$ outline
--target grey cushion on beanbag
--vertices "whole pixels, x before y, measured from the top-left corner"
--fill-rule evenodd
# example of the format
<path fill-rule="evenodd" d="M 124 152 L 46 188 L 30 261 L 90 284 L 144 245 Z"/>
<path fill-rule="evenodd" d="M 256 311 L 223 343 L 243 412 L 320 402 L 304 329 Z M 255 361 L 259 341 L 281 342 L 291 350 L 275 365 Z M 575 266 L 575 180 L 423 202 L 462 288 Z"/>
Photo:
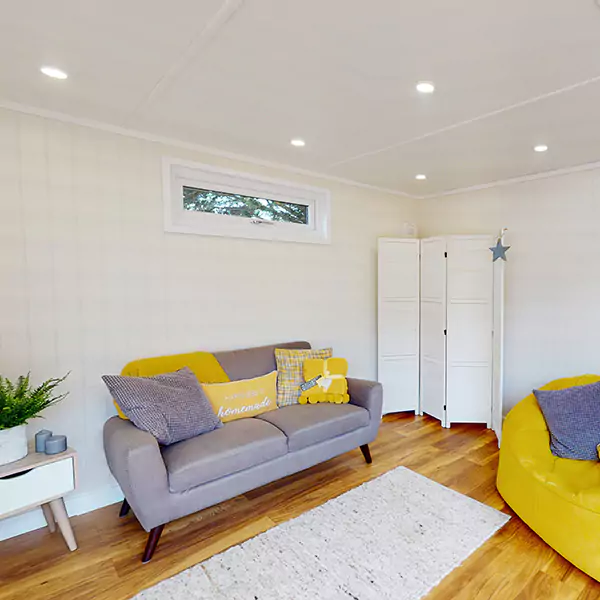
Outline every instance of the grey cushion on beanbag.
<path fill-rule="evenodd" d="M 543 413 L 550 433 L 551 441 L 551 451 L 557 457 L 582 460 L 598 460 L 597 446 L 600 442 L 600 381 L 589 385 L 577 386 L 560 390 L 534 390 L 534 394 Z"/>
<path fill-rule="evenodd" d="M 137 427 L 150 433 L 163 445 L 168 445 L 197 436 L 221 427 L 222 423 L 215 413 L 195 375 L 188 367 L 181 370 L 152 377 L 102 376 L 103 381 L 123 412 Z"/>

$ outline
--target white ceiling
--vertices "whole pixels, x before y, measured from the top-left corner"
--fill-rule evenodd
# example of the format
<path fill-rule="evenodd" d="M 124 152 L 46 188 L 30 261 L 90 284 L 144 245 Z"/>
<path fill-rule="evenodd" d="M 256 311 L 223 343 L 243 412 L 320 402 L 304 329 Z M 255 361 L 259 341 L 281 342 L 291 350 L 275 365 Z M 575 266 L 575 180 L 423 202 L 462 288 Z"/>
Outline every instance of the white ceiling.
<path fill-rule="evenodd" d="M 332 175 L 420 196 L 573 166 L 600 160 L 600 10 L 593 0 L 217 0 L 22 0 L 5 5 L 0 23 L 0 102 L 31 106 Z M 49 64 L 66 70 L 70 77 L 64 81 L 51 80 L 39 72 L 40 66 Z M 415 84 L 422 79 L 436 83 L 436 92 L 431 97 L 416 93 Z M 306 139 L 306 147 L 298 149 L 288 143 L 293 136 Z M 551 147 L 546 154 L 533 153 L 532 146 L 544 142 Z M 427 173 L 427 182 L 415 181 L 416 173 Z"/>

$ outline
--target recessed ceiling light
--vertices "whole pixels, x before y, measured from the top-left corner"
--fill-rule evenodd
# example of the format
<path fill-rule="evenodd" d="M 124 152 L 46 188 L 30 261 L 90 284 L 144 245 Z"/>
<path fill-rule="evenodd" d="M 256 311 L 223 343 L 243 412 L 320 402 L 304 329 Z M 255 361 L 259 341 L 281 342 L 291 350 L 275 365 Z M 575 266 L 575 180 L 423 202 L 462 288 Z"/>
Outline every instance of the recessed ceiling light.
<path fill-rule="evenodd" d="M 428 177 L 424 174 L 417 174 L 415 177 L 415 179 L 420 180 L 426 180 L 427 178 Z"/>
<path fill-rule="evenodd" d="M 548 150 L 548 146 L 544 144 L 542 144 L 534 146 L 534 151 L 540 153 L 545 152 Z"/>
<path fill-rule="evenodd" d="M 419 82 L 416 86 L 417 91 L 421 93 L 427 94 L 431 94 L 435 91 L 435 87 L 433 83 L 424 81 L 423 82 Z"/>
<path fill-rule="evenodd" d="M 305 145 L 305 141 L 301 139 L 292 139 L 291 142 L 292 145 L 296 147 L 304 147 Z"/>
<path fill-rule="evenodd" d="M 55 67 L 47 66 L 43 66 L 40 70 L 41 72 L 49 77 L 62 80 L 67 79 L 68 76 L 67 73 Z"/>

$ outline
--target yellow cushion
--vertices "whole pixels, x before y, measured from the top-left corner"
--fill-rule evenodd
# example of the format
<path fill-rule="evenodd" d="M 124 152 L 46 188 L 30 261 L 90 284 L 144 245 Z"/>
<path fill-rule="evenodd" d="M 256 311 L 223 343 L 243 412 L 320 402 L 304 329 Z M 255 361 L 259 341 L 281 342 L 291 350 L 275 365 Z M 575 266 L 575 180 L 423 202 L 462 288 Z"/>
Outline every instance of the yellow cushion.
<path fill-rule="evenodd" d="M 549 433 L 541 410 L 532 393 L 515 406 L 509 413 L 504 422 L 497 481 L 498 490 L 509 505 L 537 534 L 566 558 L 589 575 L 600 580 L 600 464 L 596 461 L 584 461 L 559 458 L 551 454 Z M 600 382 L 600 375 L 583 376 L 556 380 L 541 388 L 545 390 L 554 390 Z"/>
<path fill-rule="evenodd" d="M 187 366 L 193 371 L 200 383 L 215 383 L 228 382 L 229 378 L 213 354 L 205 351 L 182 354 L 140 359 L 128 363 L 122 370 L 121 375 L 127 376 L 148 377 L 176 371 Z M 128 420 L 118 405 L 114 403 L 120 418 Z"/>
<path fill-rule="evenodd" d="M 265 412 L 277 409 L 277 371 L 269 374 L 251 379 L 241 380 L 225 383 L 201 384 L 215 412 L 220 419 L 225 422 L 247 417 L 252 417 Z"/>
<path fill-rule="evenodd" d="M 308 359 L 304 361 L 303 372 L 305 382 L 308 382 L 318 377 L 314 386 L 302 392 L 299 398 L 299 403 L 304 404 L 308 403 L 312 404 L 319 403 L 335 403 L 340 404 L 349 402 L 348 388 L 346 377 L 348 370 L 348 364 L 346 360 L 342 358 L 331 358 L 327 359 Z"/>
<path fill-rule="evenodd" d="M 303 365 L 304 361 L 310 358 L 318 358 L 322 359 L 331 358 L 332 354 L 332 348 L 314 350 L 308 349 L 285 349 L 275 348 L 275 355 L 277 366 L 278 377 L 277 386 L 277 402 L 279 407 L 288 406 L 298 403 L 300 394 L 300 385 L 304 382 L 303 373 Z"/>

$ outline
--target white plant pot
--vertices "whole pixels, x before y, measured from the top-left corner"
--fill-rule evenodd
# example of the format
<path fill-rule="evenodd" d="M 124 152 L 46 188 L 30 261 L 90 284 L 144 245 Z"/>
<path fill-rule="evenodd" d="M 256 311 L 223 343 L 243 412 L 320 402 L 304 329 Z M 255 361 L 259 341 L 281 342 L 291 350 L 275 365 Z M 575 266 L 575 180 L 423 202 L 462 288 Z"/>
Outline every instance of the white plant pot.
<path fill-rule="evenodd" d="M 25 424 L 13 428 L 0 430 L 0 465 L 4 465 L 24 458 L 28 453 L 28 448 Z"/>

